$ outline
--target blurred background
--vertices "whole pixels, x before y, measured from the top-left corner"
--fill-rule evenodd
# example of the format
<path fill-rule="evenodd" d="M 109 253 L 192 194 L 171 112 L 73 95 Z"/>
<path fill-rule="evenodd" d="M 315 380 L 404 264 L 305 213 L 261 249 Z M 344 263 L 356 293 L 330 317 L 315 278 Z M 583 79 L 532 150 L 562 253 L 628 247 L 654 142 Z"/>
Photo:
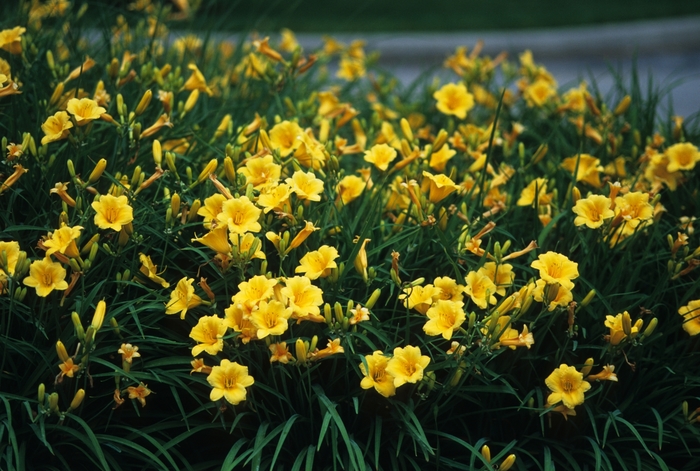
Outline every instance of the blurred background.
<path fill-rule="evenodd" d="M 467 46 L 470 51 L 481 38 L 484 42 L 483 54 L 493 56 L 505 50 L 514 61 L 525 48 L 532 51 L 536 62 L 543 64 L 558 80 L 560 87 L 577 86 L 581 80 L 596 82 L 603 96 L 613 87 L 618 77 L 628 84 L 634 70 L 645 89 L 649 84 L 664 95 L 662 113 L 681 115 L 687 118 L 700 112 L 700 1 L 696 0 L 591 0 L 584 2 L 554 2 L 542 0 L 493 0 L 487 1 L 453 0 L 364 0 L 342 1 L 316 0 L 165 0 L 175 11 L 190 8 L 198 10 L 192 18 L 181 21 L 173 32 L 199 31 L 225 35 L 251 31 L 274 35 L 284 27 L 295 32 L 300 43 L 307 49 L 320 47 L 322 35 L 328 34 L 345 41 L 362 38 L 367 41 L 367 49 L 380 51 L 379 65 L 398 76 L 405 85 L 427 70 L 437 72 L 445 58 L 458 46 Z M 101 21 L 113 20 L 113 14 L 127 13 L 134 3 L 148 4 L 149 0 L 87 0 L 99 9 Z M 0 2 L 0 11 L 10 12 L 14 0 Z"/>
<path fill-rule="evenodd" d="M 461 44 L 472 49 L 480 38 L 484 41 L 484 54 L 495 55 L 504 50 L 514 59 L 525 49 L 532 50 L 535 60 L 546 66 L 563 87 L 577 86 L 580 81 L 596 82 L 603 95 L 615 85 L 616 76 L 627 82 L 632 79 L 632 70 L 637 71 L 641 84 L 655 86 L 664 96 L 661 112 L 689 117 L 700 112 L 700 0 L 674 0 L 663 2 L 655 0 L 591 0 L 584 2 L 554 2 L 542 0 L 492 0 L 487 2 L 463 0 L 365 0 L 343 1 L 313 0 L 232 1 L 228 0 L 201 0 L 196 26 L 211 30 L 230 31 L 255 30 L 270 33 L 287 27 L 296 32 L 302 45 L 308 48 L 318 45 L 322 34 L 331 34 L 349 40 L 362 36 L 368 48 L 380 51 L 380 65 L 394 73 L 405 83 L 412 81 L 428 68 L 440 66 L 445 57 Z"/>

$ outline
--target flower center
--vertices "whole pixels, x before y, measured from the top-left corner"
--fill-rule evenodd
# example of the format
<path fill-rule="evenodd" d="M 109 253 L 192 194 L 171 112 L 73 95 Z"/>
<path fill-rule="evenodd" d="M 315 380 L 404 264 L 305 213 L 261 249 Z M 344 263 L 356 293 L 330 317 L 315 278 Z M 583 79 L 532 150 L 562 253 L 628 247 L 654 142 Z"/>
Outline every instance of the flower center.
<path fill-rule="evenodd" d="M 575 388 L 571 379 L 568 378 L 564 380 L 562 384 L 563 388 L 564 391 L 568 393 L 574 390 Z"/>
<path fill-rule="evenodd" d="M 53 283 L 53 278 L 51 274 L 49 273 L 44 273 L 43 276 L 43 284 L 46 286 L 51 286 Z"/>
<path fill-rule="evenodd" d="M 224 383 L 225 389 L 232 389 L 236 387 L 236 380 L 235 376 L 231 376 L 227 375 L 225 378 Z"/>

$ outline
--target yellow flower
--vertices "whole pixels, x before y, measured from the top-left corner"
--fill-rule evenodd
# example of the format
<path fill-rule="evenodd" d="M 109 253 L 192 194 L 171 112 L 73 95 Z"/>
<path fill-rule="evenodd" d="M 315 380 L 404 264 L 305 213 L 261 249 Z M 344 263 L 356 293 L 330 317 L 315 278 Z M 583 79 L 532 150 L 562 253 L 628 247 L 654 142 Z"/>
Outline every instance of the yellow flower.
<path fill-rule="evenodd" d="M 269 137 L 273 150 L 278 149 L 282 157 L 286 157 L 298 148 L 302 142 L 299 138 L 303 133 L 302 129 L 295 121 L 287 121 L 285 120 L 275 125 L 269 132 Z"/>
<path fill-rule="evenodd" d="M 184 90 L 198 90 L 207 93 L 208 96 L 212 96 L 213 94 L 212 90 L 207 86 L 206 80 L 204 76 L 195 64 L 192 63 L 187 66 L 192 72 L 190 76 L 184 84 L 182 88 Z"/>
<path fill-rule="evenodd" d="M 215 355 L 223 349 L 223 338 L 228 327 L 225 323 L 223 319 L 216 316 L 203 316 L 198 321 L 197 325 L 192 328 L 189 337 L 195 340 L 198 344 L 192 348 L 192 356 L 198 356 L 202 351 L 206 351 L 209 355 Z"/>
<path fill-rule="evenodd" d="M 192 242 L 198 242 L 221 254 L 228 254 L 232 251 L 229 242 L 228 226 L 224 225 L 219 225 L 200 238 L 191 239 Z"/>
<path fill-rule="evenodd" d="M 78 126 L 83 126 L 96 119 L 99 119 L 102 114 L 106 113 L 106 109 L 98 105 L 96 101 L 88 98 L 76 99 L 78 98 L 73 98 L 68 101 L 66 108 L 68 112 L 72 114 Z"/>
<path fill-rule="evenodd" d="M 293 357 L 288 348 L 286 342 L 282 342 L 274 343 L 268 346 L 271 352 L 270 363 L 277 362 L 284 364 L 288 364 Z"/>
<path fill-rule="evenodd" d="M 207 366 L 202 358 L 195 358 L 195 359 L 191 361 L 192 368 L 193 368 L 190 373 L 191 374 L 195 372 L 209 374 L 211 373 L 212 369 L 210 366 Z"/>
<path fill-rule="evenodd" d="M 266 255 L 261 249 L 262 245 L 261 241 L 249 232 L 242 236 L 234 233 L 229 235 L 229 239 L 232 244 L 232 250 L 234 257 L 239 256 L 245 259 L 266 259 Z M 253 249 L 255 244 L 255 251 Z"/>
<path fill-rule="evenodd" d="M 27 286 L 35 288 L 38 296 L 45 297 L 54 290 L 67 290 L 68 284 L 65 280 L 66 274 L 66 270 L 62 267 L 60 263 L 52 262 L 50 258 L 46 258 L 32 262 L 30 266 L 30 273 L 28 277 L 24 278 L 23 283 Z"/>
<path fill-rule="evenodd" d="M 254 383 L 254 378 L 248 374 L 248 367 L 240 365 L 236 362 L 231 362 L 224 358 L 219 366 L 214 366 L 207 379 L 209 383 L 213 388 L 210 394 L 210 399 L 215 402 L 223 397 L 228 402 L 235 406 L 246 399 L 246 387 L 251 387 Z"/>
<path fill-rule="evenodd" d="M 455 84 L 450 83 L 443 86 L 433 94 L 433 98 L 437 100 L 437 109 L 442 113 L 448 115 L 453 115 L 460 119 L 465 119 L 468 111 L 474 107 L 474 99 L 472 94 L 467 91 L 466 86 L 462 83 Z"/>
<path fill-rule="evenodd" d="M 406 383 L 416 383 L 422 379 L 424 370 L 430 362 L 430 357 L 421 354 L 420 347 L 414 347 L 409 345 L 403 348 L 399 347 L 394 349 L 393 356 L 389 361 L 386 369 L 388 373 L 394 376 L 394 386 L 399 387 Z"/>
<path fill-rule="evenodd" d="M 649 202 L 649 194 L 645 192 L 630 192 L 622 196 L 615 197 L 615 215 L 625 220 L 627 226 L 630 226 L 630 233 L 634 231 L 641 223 L 647 221 L 651 221 L 653 217 L 654 209 Z"/>
<path fill-rule="evenodd" d="M 298 247 L 314 232 L 320 229 L 319 227 L 315 227 L 313 223 L 309 221 L 305 221 L 305 225 L 294 237 L 289 244 L 285 253 L 287 253 L 294 249 Z"/>
<path fill-rule="evenodd" d="M 157 273 L 157 266 L 153 264 L 153 263 L 150 257 L 142 253 L 139 254 L 139 259 L 142 264 L 140 268 L 140 272 L 146 276 L 147 278 L 156 283 L 161 285 L 163 288 L 167 288 L 171 285 Z"/>
<path fill-rule="evenodd" d="M 596 188 L 602 187 L 599 174 L 604 170 L 604 168 L 598 159 L 587 154 L 580 154 L 580 156 L 575 156 L 567 158 L 562 161 L 561 167 L 573 174 L 576 169 L 575 181 L 583 181 Z"/>
<path fill-rule="evenodd" d="M 335 339 L 328 341 L 326 348 L 316 351 L 311 354 L 311 360 L 316 361 L 327 357 L 335 354 L 339 354 L 344 353 L 344 348 L 340 345 L 341 341 L 340 337 Z"/>
<path fill-rule="evenodd" d="M 689 335 L 694 336 L 700 333 L 700 299 L 691 301 L 685 306 L 679 308 L 678 313 L 684 318 L 682 327 Z"/>
<path fill-rule="evenodd" d="M 365 151 L 364 160 L 373 164 L 381 171 L 386 171 L 389 165 L 397 156 L 396 150 L 386 144 L 376 144 L 370 150 Z"/>
<path fill-rule="evenodd" d="M 143 408 L 146 404 L 146 397 L 151 394 L 151 390 L 147 388 L 147 384 L 141 383 L 137 387 L 131 386 L 127 388 L 128 393 L 129 395 L 129 399 L 137 399 Z"/>
<path fill-rule="evenodd" d="M 494 262 L 486 262 L 478 271 L 486 276 L 493 281 L 496 286 L 496 295 L 504 296 L 507 288 L 511 286 L 515 277 L 515 275 L 512 270 L 512 265 L 505 263 L 497 264 Z"/>
<path fill-rule="evenodd" d="M 605 219 L 609 219 L 615 216 L 615 212 L 611 208 L 612 200 L 602 195 L 593 195 L 578 200 L 572 210 L 577 216 L 574 220 L 574 226 L 586 225 L 589 229 L 595 229 L 603 225 Z"/>
<path fill-rule="evenodd" d="M 280 178 L 281 170 L 281 166 L 275 163 L 272 155 L 267 155 L 263 157 L 252 158 L 247 161 L 246 165 L 238 169 L 238 173 L 244 175 L 246 179 L 246 184 L 252 184 L 255 189 L 259 190 L 266 186 L 277 184 Z"/>
<path fill-rule="evenodd" d="M 455 155 L 456 155 L 456 151 L 450 148 L 449 145 L 445 144 L 437 151 L 432 153 L 430 159 L 429 166 L 434 170 L 438 172 L 443 172 L 445 168 L 448 161 Z"/>
<path fill-rule="evenodd" d="M 80 369 L 80 365 L 75 365 L 72 358 L 67 358 L 58 365 L 60 369 L 59 378 L 59 382 L 61 377 L 66 376 L 72 378 Z"/>
<path fill-rule="evenodd" d="M 643 322 L 640 318 L 633 326 L 628 312 L 624 310 L 624 312 L 615 316 L 607 315 L 604 325 L 610 329 L 610 334 L 605 338 L 614 346 L 618 345 L 627 337 L 624 326 L 628 322 L 630 326 L 630 337 L 634 337 L 638 334 Z"/>
<path fill-rule="evenodd" d="M 317 178 L 313 172 L 296 171 L 291 177 L 285 180 L 299 200 L 320 201 L 321 199 L 321 194 L 323 193 L 324 185 L 323 180 Z"/>
<path fill-rule="evenodd" d="M 3 271 L 7 274 L 12 275 L 15 273 L 16 265 L 18 261 L 19 257 L 20 249 L 19 243 L 15 241 L 0 241 L 0 271 Z M 3 265 L 2 255 L 4 251 L 7 261 L 7 266 Z"/>
<path fill-rule="evenodd" d="M 349 81 L 353 81 L 364 76 L 367 73 L 364 65 L 364 60 L 350 57 L 343 57 L 339 64 L 339 68 L 336 74 L 337 77 Z"/>
<path fill-rule="evenodd" d="M 436 299 L 441 296 L 442 292 L 440 288 L 436 288 L 434 285 L 429 284 L 424 286 L 409 286 L 404 288 L 403 293 L 399 295 L 399 299 L 403 301 L 404 306 L 409 309 L 414 309 L 422 314 L 426 314 L 428 310 Z"/>
<path fill-rule="evenodd" d="M 288 184 L 282 183 L 284 184 L 266 186 L 262 189 L 257 201 L 258 205 L 264 208 L 264 213 L 267 214 L 271 211 L 290 212 L 289 198 L 292 193 L 292 189 Z"/>
<path fill-rule="evenodd" d="M 269 279 L 263 275 L 255 275 L 247 281 L 242 282 L 238 284 L 239 292 L 232 296 L 233 303 L 244 305 L 248 310 L 252 310 L 256 306 L 262 301 L 268 301 L 274 294 L 274 287 L 277 283 L 277 279 Z"/>
<path fill-rule="evenodd" d="M 465 287 L 462 285 L 457 284 L 456 280 L 449 277 L 436 277 L 433 284 L 440 291 L 436 298 L 439 299 L 453 301 L 462 301 Z"/>
<path fill-rule="evenodd" d="M 48 117 L 46 121 L 42 124 L 41 128 L 45 135 L 41 140 L 41 144 L 44 145 L 48 143 L 64 139 L 69 135 L 69 129 L 73 127 L 73 124 L 70 119 L 68 114 L 64 111 L 58 111 L 52 116 Z"/>
<path fill-rule="evenodd" d="M 433 175 L 427 171 L 423 171 L 423 176 L 429 180 L 430 189 L 429 190 L 429 200 L 433 203 L 437 203 L 441 201 L 453 192 L 461 188 L 453 182 L 449 177 L 443 174 Z"/>
<path fill-rule="evenodd" d="M 389 359 L 380 351 L 376 351 L 371 355 L 365 355 L 366 366 L 364 362 L 359 365 L 361 371 L 364 376 L 360 384 L 363 389 L 368 389 L 373 388 L 384 397 L 389 397 L 395 395 L 395 391 L 394 378 L 387 370 Z"/>
<path fill-rule="evenodd" d="M 592 381 L 596 380 L 601 381 L 605 380 L 617 382 L 618 380 L 617 374 L 614 373 L 615 367 L 614 365 L 608 365 L 604 366 L 601 372 L 594 375 L 590 375 L 586 377 L 587 380 Z"/>
<path fill-rule="evenodd" d="M 557 307 L 567 307 L 569 303 L 573 300 L 573 296 L 571 290 L 558 283 L 548 283 L 541 279 L 536 280 L 535 287 L 532 292 L 532 295 L 535 301 L 540 302 L 548 302 L 548 311 L 552 311 Z"/>
<path fill-rule="evenodd" d="M 446 340 L 450 340 L 455 330 L 459 329 L 466 319 L 466 316 L 462 307 L 464 303 L 460 302 L 439 299 L 427 312 L 427 316 L 429 319 L 423 327 L 426 334 L 431 336 L 442 335 Z"/>
<path fill-rule="evenodd" d="M 363 179 L 354 175 L 349 175 L 340 180 L 336 188 L 340 199 L 344 205 L 346 205 L 358 198 L 365 189 L 366 183 Z"/>
<path fill-rule="evenodd" d="M 551 195 L 546 194 L 547 184 L 546 179 L 542 178 L 535 178 L 523 189 L 519 198 L 515 205 L 520 206 L 532 206 L 537 199 L 537 205 L 548 205 L 551 201 Z"/>
<path fill-rule="evenodd" d="M 258 208 L 249 200 L 247 196 L 240 196 L 242 197 L 226 200 L 222 205 L 222 211 L 217 216 L 217 221 L 223 224 L 227 224 L 230 232 L 238 234 L 243 234 L 247 232 L 258 232 L 262 229 L 258 221 L 261 214 L 262 210 Z"/>
<path fill-rule="evenodd" d="M 232 328 L 235 332 L 239 332 L 241 334 L 237 338 L 241 340 L 243 344 L 246 344 L 253 340 L 257 339 L 257 329 L 250 320 L 250 311 L 242 304 L 235 303 L 225 309 L 225 322 L 227 326 Z"/>
<path fill-rule="evenodd" d="M 682 170 L 692 170 L 697 162 L 700 161 L 700 153 L 695 145 L 685 142 L 687 143 L 678 143 L 666 149 L 664 154 L 668 157 L 669 162 L 666 169 L 670 173 Z"/>
<path fill-rule="evenodd" d="M 128 343 L 123 343 L 119 349 L 117 353 L 122 354 L 122 360 L 127 363 L 131 364 L 134 358 L 142 356 L 138 352 L 139 348 Z"/>
<path fill-rule="evenodd" d="M 361 322 L 368 321 L 370 320 L 370 315 L 369 309 L 358 304 L 349 312 L 353 315 L 349 319 L 349 325 L 355 325 Z"/>
<path fill-rule="evenodd" d="M 554 370 L 550 376 L 545 379 L 545 383 L 552 392 L 548 397 L 547 404 L 551 406 L 561 402 L 568 408 L 572 409 L 576 406 L 584 403 L 584 393 L 590 389 L 590 383 L 583 380 L 583 375 L 572 366 L 561 364 L 559 368 Z"/>
<path fill-rule="evenodd" d="M 547 253 L 538 255 L 538 260 L 531 262 L 531 267 L 539 270 L 540 278 L 549 284 L 558 283 L 567 290 L 572 290 L 575 284 L 571 281 L 579 276 L 578 269 L 578 264 L 569 260 L 566 256 L 549 250 Z"/>
<path fill-rule="evenodd" d="M 486 309 L 489 303 L 495 305 L 497 301 L 494 295 L 497 291 L 497 287 L 489 277 L 483 273 L 478 271 L 470 271 L 465 279 L 466 283 L 465 292 L 477 306 L 482 309 Z"/>
<path fill-rule="evenodd" d="M 194 279 L 185 277 L 180 280 L 170 296 L 170 300 L 166 305 L 166 313 L 167 315 L 180 313 L 181 319 L 184 319 L 188 310 L 200 305 L 202 303 L 202 299 L 194 293 L 194 288 L 192 285 Z"/>
<path fill-rule="evenodd" d="M 281 335 L 288 330 L 288 320 L 292 313 L 292 308 L 285 308 L 284 304 L 275 300 L 269 302 L 261 301 L 251 315 L 251 320 L 253 324 L 257 329 L 257 338 L 262 339 L 270 335 Z"/>
<path fill-rule="evenodd" d="M 311 280 L 305 276 L 297 276 L 285 279 L 285 286 L 280 291 L 285 301 L 292 310 L 292 317 L 298 319 L 312 318 L 320 316 L 320 307 L 323 303 L 323 291 L 319 288 L 311 284 Z"/>
<path fill-rule="evenodd" d="M 529 107 L 542 107 L 548 102 L 550 98 L 556 96 L 556 90 L 549 81 L 542 79 L 538 79 L 524 90 L 523 95 Z"/>
<path fill-rule="evenodd" d="M 318 250 L 307 253 L 300 261 L 300 266 L 296 267 L 295 273 L 304 273 L 309 279 L 313 280 L 322 277 L 328 277 L 332 268 L 338 268 L 335 260 L 340 256 L 334 247 L 323 245 Z"/>
<path fill-rule="evenodd" d="M 91 205 L 96 212 L 94 219 L 94 223 L 101 229 L 111 229 L 117 232 L 121 230 L 123 225 L 129 224 L 133 219 L 133 209 L 128 203 L 128 198 L 124 195 L 116 197 L 109 194 L 101 195 L 99 201 L 94 201 Z"/>
<path fill-rule="evenodd" d="M 26 28 L 19 26 L 13 28 L 0 31 L 0 48 L 4 49 L 12 54 L 22 54 L 21 35 L 26 32 Z"/>
<path fill-rule="evenodd" d="M 70 227 L 65 225 L 52 233 L 49 233 L 50 239 L 44 241 L 43 244 L 47 249 L 45 254 L 48 256 L 56 252 L 67 255 L 68 257 L 75 258 L 79 256 L 79 252 L 75 240 L 79 238 L 83 227 L 79 226 Z"/>

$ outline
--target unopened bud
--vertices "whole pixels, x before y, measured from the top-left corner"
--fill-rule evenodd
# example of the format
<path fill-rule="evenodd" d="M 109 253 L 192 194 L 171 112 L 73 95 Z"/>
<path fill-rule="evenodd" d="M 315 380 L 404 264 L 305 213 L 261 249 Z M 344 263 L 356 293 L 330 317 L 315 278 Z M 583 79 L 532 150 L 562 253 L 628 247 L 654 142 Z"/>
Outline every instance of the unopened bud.
<path fill-rule="evenodd" d="M 651 336 L 656 328 L 658 323 L 658 319 L 656 318 L 652 318 L 652 319 L 647 326 L 643 333 L 643 338 L 647 338 Z"/>
<path fill-rule="evenodd" d="M 297 362 L 300 364 L 306 364 L 308 351 L 308 348 L 304 341 L 300 338 L 297 338 L 295 345 L 295 349 Z"/>
<path fill-rule="evenodd" d="M 631 319 L 630 315 L 626 312 L 625 311 L 622 315 L 622 322 L 623 332 L 624 332 L 626 336 L 630 336 L 632 333 L 632 328 Z"/>
<path fill-rule="evenodd" d="M 499 468 L 499 471 L 508 471 L 514 464 L 516 460 L 516 456 L 515 454 L 511 454 L 504 460 Z"/>
<path fill-rule="evenodd" d="M 103 173 L 106 167 L 107 161 L 105 158 L 100 159 L 91 173 L 88 180 L 88 184 L 93 184 L 99 180 Z"/>
<path fill-rule="evenodd" d="M 491 460 L 491 456 L 490 449 L 485 443 L 481 449 L 481 454 L 484 459 L 489 464 Z"/>
<path fill-rule="evenodd" d="M 142 114 L 148 106 L 150 104 L 152 97 L 152 92 L 150 89 L 145 92 L 137 106 L 135 110 L 135 115 L 138 116 Z"/>
<path fill-rule="evenodd" d="M 596 292 L 594 289 L 592 289 L 581 302 L 580 305 L 581 307 L 585 307 L 595 298 Z"/>
<path fill-rule="evenodd" d="M 589 358 L 585 361 L 584 365 L 581 370 L 581 374 L 582 374 L 584 378 L 590 374 L 591 369 L 594 364 L 594 360 L 593 358 Z"/>
<path fill-rule="evenodd" d="M 60 360 L 63 362 L 67 361 L 70 357 L 67 352 L 65 347 L 63 343 L 59 340 L 56 344 L 56 348 L 57 354 Z"/>
<path fill-rule="evenodd" d="M 78 408 L 84 399 L 85 393 L 84 389 L 80 388 L 76 393 L 70 404 L 69 410 L 74 410 Z"/>
<path fill-rule="evenodd" d="M 49 395 L 49 408 L 52 413 L 58 414 L 59 412 L 58 403 L 59 397 L 58 393 L 54 392 Z"/>
<path fill-rule="evenodd" d="M 103 323 L 106 309 L 106 304 L 104 300 L 100 300 L 97 305 L 91 324 L 95 331 L 99 331 Z"/>
<path fill-rule="evenodd" d="M 375 305 L 379 298 L 381 294 L 381 289 L 377 288 L 373 292 L 368 300 L 365 304 L 366 309 L 372 309 Z"/>
<path fill-rule="evenodd" d="M 433 143 L 433 144 L 432 148 L 433 152 L 438 152 L 445 143 L 447 141 L 448 135 L 447 131 L 443 129 L 441 129 L 438 134 Z"/>
<path fill-rule="evenodd" d="M 195 90 L 192 90 L 185 103 L 184 108 L 184 112 L 187 113 L 191 111 L 196 104 L 198 100 L 200 94 L 198 89 L 193 89 Z"/>
<path fill-rule="evenodd" d="M 618 116 L 625 113 L 629 107 L 631 102 L 631 98 L 630 95 L 625 95 L 616 107 L 614 111 L 614 115 Z"/>

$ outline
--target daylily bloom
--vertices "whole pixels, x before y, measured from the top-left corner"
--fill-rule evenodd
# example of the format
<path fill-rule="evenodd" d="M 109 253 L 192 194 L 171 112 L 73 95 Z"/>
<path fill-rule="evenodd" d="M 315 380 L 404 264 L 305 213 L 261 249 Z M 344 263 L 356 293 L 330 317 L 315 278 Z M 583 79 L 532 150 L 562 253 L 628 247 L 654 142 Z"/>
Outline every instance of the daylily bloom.
<path fill-rule="evenodd" d="M 103 113 L 106 113 L 106 109 L 98 105 L 96 101 L 88 98 L 79 99 L 73 98 L 67 102 L 67 111 L 72 114 L 78 126 L 83 126 L 96 119 L 99 119 Z"/>
<path fill-rule="evenodd" d="M 284 304 L 275 300 L 268 302 L 262 300 L 251 315 L 251 321 L 257 328 L 257 337 L 261 339 L 271 335 L 281 335 L 288 330 L 288 320 L 292 313 L 292 308 L 285 308 Z"/>
<path fill-rule="evenodd" d="M 120 353 L 122 356 L 122 360 L 127 363 L 131 364 L 134 358 L 142 356 L 138 352 L 139 348 L 128 343 L 123 343 L 116 353 Z"/>
<path fill-rule="evenodd" d="M 121 231 L 122 226 L 129 224 L 133 219 L 133 209 L 128 203 L 128 199 L 124 194 L 117 197 L 109 194 L 101 195 L 99 201 L 94 201 L 91 205 L 96 212 L 94 219 L 95 224 L 101 229 L 111 229 L 115 231 Z"/>
<path fill-rule="evenodd" d="M 317 178 L 313 172 L 295 171 L 291 178 L 285 180 L 299 200 L 320 201 L 324 186 L 323 180 Z"/>
<path fill-rule="evenodd" d="M 80 255 L 75 241 L 80 237 L 83 226 L 77 226 L 71 227 L 64 225 L 63 227 L 49 234 L 50 238 L 44 241 L 43 245 L 47 248 L 46 253 L 46 257 L 56 252 L 60 253 L 72 258 L 76 258 Z"/>
<path fill-rule="evenodd" d="M 222 210 L 217 216 L 217 221 L 228 226 L 230 232 L 239 234 L 243 234 L 247 232 L 260 232 L 261 226 L 258 220 L 262 211 L 258 208 L 244 195 L 239 198 L 229 199 L 222 203 Z"/>
<path fill-rule="evenodd" d="M 379 144 L 375 145 L 364 153 L 364 160 L 373 164 L 381 171 L 386 171 L 389 165 L 397 156 L 397 151 L 386 144 Z"/>
<path fill-rule="evenodd" d="M 561 364 L 559 368 L 554 370 L 545 380 L 545 383 L 552 392 L 547 399 L 547 405 L 554 405 L 561 402 L 568 408 L 572 409 L 576 406 L 584 403 L 584 393 L 590 389 L 590 383 L 583 380 L 583 375 L 572 366 Z"/>
<path fill-rule="evenodd" d="M 131 386 L 127 388 L 128 393 L 129 395 L 129 399 L 137 399 L 143 408 L 146 404 L 146 397 L 151 394 L 151 390 L 147 388 L 147 384 L 141 383 L 137 387 Z"/>
<path fill-rule="evenodd" d="M 302 129 L 295 121 L 282 121 L 271 128 L 269 132 L 269 139 L 273 149 L 269 150 L 279 149 L 280 154 L 282 157 L 286 157 L 294 151 L 301 145 L 302 141 L 298 139 L 303 133 Z"/>
<path fill-rule="evenodd" d="M 358 198 L 365 189 L 366 183 L 363 179 L 354 175 L 349 175 L 341 179 L 337 186 L 336 190 L 340 199 L 344 205 L 346 205 Z"/>
<path fill-rule="evenodd" d="M 228 327 L 224 322 L 224 319 L 214 316 L 204 316 L 199 319 L 197 324 L 191 330 L 189 337 L 195 340 L 198 344 L 192 348 L 192 355 L 197 356 L 204 350 L 211 355 L 215 355 L 223 349 L 223 338 Z"/>
<path fill-rule="evenodd" d="M 26 28 L 19 26 L 13 28 L 0 31 L 0 48 L 5 50 L 12 54 L 22 54 L 21 35 L 26 32 Z"/>
<path fill-rule="evenodd" d="M 32 262 L 30 266 L 30 275 L 22 281 L 27 286 L 35 288 L 38 296 L 45 297 L 54 290 L 67 290 L 68 284 L 65 280 L 66 274 L 66 270 L 62 267 L 60 263 L 52 262 L 50 258 L 46 258 Z"/>
<path fill-rule="evenodd" d="M 322 277 L 327 277 L 330 273 L 331 268 L 338 268 L 335 260 L 339 255 L 336 249 L 326 245 L 322 245 L 318 250 L 307 253 L 300 261 L 300 265 L 295 269 L 295 273 L 304 273 L 309 279 L 313 280 Z"/>
<path fill-rule="evenodd" d="M 684 170 L 688 171 L 693 169 L 698 161 L 700 161 L 700 152 L 696 146 L 690 143 L 686 142 L 684 143 L 679 143 L 667 148 L 664 154 L 668 157 L 668 164 L 666 170 L 670 173 L 680 170 Z"/>
<path fill-rule="evenodd" d="M 246 184 L 252 184 L 256 190 L 260 190 L 264 187 L 277 184 L 280 178 L 281 172 L 281 165 L 275 163 L 272 155 L 268 155 L 261 157 L 249 158 L 245 165 L 238 169 L 238 173 L 244 175 L 246 179 Z"/>
<path fill-rule="evenodd" d="M 394 386 L 399 387 L 406 383 L 416 383 L 422 379 L 424 370 L 430 362 L 430 357 L 421 354 L 420 347 L 415 347 L 409 345 L 403 348 L 399 347 L 394 348 L 393 356 L 389 361 L 386 368 L 387 372 L 394 376 Z"/>
<path fill-rule="evenodd" d="M 231 404 L 236 405 L 245 400 L 247 393 L 245 388 L 254 385 L 254 378 L 248 374 L 248 367 L 240 365 L 236 362 L 231 362 L 227 359 L 223 359 L 219 366 L 214 366 L 207 379 L 213 389 L 210 393 L 210 399 L 215 402 L 223 397 Z"/>
<path fill-rule="evenodd" d="M 160 285 L 164 288 L 167 288 L 171 285 L 157 273 L 157 266 L 153 264 L 153 263 L 150 257 L 142 253 L 139 254 L 139 259 L 142 264 L 140 268 L 140 272 L 144 275 L 150 280 Z"/>
<path fill-rule="evenodd" d="M 301 320 L 312 318 L 320 317 L 320 307 L 323 303 L 323 291 L 319 288 L 311 284 L 311 280 L 305 276 L 297 276 L 288 278 L 284 281 L 285 285 L 280 291 L 281 295 L 284 297 L 285 301 L 292 310 L 292 317 Z"/>
<path fill-rule="evenodd" d="M 333 340 L 329 340 L 326 348 L 319 350 L 311 354 L 311 360 L 319 360 L 335 354 L 344 353 L 344 348 L 340 345 L 341 341 L 340 337 Z"/>
<path fill-rule="evenodd" d="M 0 241 L 0 270 L 4 270 L 5 273 L 12 275 L 15 273 L 16 266 L 19 259 L 20 249 L 19 243 L 15 241 Z M 4 251 L 7 262 L 7 266 L 3 265 L 2 255 Z"/>
<path fill-rule="evenodd" d="M 558 283 L 565 288 L 569 290 L 573 289 L 574 283 L 571 281 L 579 276 L 578 269 L 578 264 L 569 260 L 565 255 L 550 251 L 544 254 L 540 254 L 537 259 L 531 263 L 531 267 L 539 270 L 539 274 L 541 279 L 550 284 L 554 283 Z"/>
<path fill-rule="evenodd" d="M 610 219 L 615 216 L 615 212 L 611 208 L 612 203 L 611 199 L 602 195 L 593 195 L 578 200 L 572 210 L 577 216 L 574 220 L 574 226 L 586 225 L 589 229 L 595 229 L 603 225 L 606 219 Z"/>
<path fill-rule="evenodd" d="M 444 85 L 441 89 L 435 92 L 433 96 L 437 101 L 437 109 L 442 113 L 448 115 L 453 115 L 460 119 L 465 119 L 468 111 L 474 107 L 474 98 L 472 94 L 467 91 L 466 86 L 462 83 L 455 84 L 450 83 Z"/>
<path fill-rule="evenodd" d="M 66 138 L 70 132 L 69 129 L 73 127 L 73 125 L 68 114 L 64 111 L 58 111 L 52 116 L 48 117 L 41 127 L 45 135 L 41 140 L 41 144 L 43 145 Z"/>
<path fill-rule="evenodd" d="M 238 284 L 239 291 L 232 296 L 232 302 L 244 305 L 247 309 L 251 310 L 262 301 L 268 301 L 275 294 L 274 287 L 279 282 L 275 279 L 269 279 L 263 275 L 255 275 L 247 281 L 242 282 Z"/>
<path fill-rule="evenodd" d="M 461 301 L 452 301 L 439 299 L 427 312 L 426 314 L 429 319 L 423 327 L 426 334 L 431 336 L 442 335 L 446 340 L 450 340 L 455 330 L 459 329 L 466 319 L 466 314 L 462 308 L 463 304 Z"/>
<path fill-rule="evenodd" d="M 288 364 L 293 357 L 288 348 L 286 342 L 282 342 L 274 343 L 269 346 L 271 352 L 270 363 L 277 362 L 284 364 Z"/>
<path fill-rule="evenodd" d="M 202 303 L 202 299 L 194 293 L 194 287 L 192 286 L 194 279 L 185 277 L 179 281 L 175 289 L 171 293 L 170 301 L 166 305 L 166 314 L 175 314 L 180 313 L 181 319 L 184 319 L 188 310 L 200 305 Z"/>
<path fill-rule="evenodd" d="M 367 366 L 366 368 L 364 363 L 360 363 L 360 369 L 364 376 L 360 384 L 363 389 L 369 389 L 373 387 L 378 392 L 385 397 L 389 397 L 395 395 L 394 377 L 387 371 L 387 367 L 389 360 L 381 351 L 376 351 L 371 355 L 366 355 L 365 359 Z"/>
<path fill-rule="evenodd" d="M 696 335 L 700 333 L 700 299 L 690 301 L 688 304 L 679 308 L 678 313 L 684 318 L 682 326 L 687 333 L 692 336 Z"/>

